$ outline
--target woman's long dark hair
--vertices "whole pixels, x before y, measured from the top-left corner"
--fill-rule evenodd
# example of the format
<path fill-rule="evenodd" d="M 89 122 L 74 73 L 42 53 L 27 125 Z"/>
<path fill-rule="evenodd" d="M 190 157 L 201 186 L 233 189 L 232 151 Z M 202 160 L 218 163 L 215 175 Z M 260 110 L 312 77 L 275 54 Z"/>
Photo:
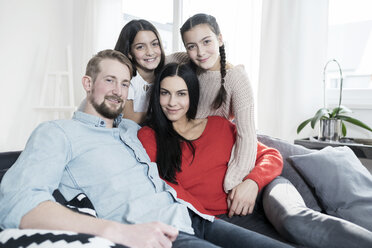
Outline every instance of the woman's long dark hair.
<path fill-rule="evenodd" d="M 180 30 L 182 38 L 183 39 L 184 33 L 190 30 L 197 25 L 203 24 L 207 24 L 216 36 L 220 35 L 220 29 L 215 17 L 206 14 L 200 13 L 202 14 L 196 14 L 188 19 L 183 25 Z M 221 84 L 220 89 L 212 104 L 211 108 L 218 109 L 226 100 L 226 91 L 224 85 L 225 81 L 226 69 L 226 56 L 224 44 L 219 47 L 220 58 L 220 62 Z M 191 60 L 189 62 L 193 64 L 193 68 L 198 68 Z"/>
<path fill-rule="evenodd" d="M 137 62 L 135 61 L 134 57 L 131 53 L 131 47 L 136 36 L 139 31 L 152 31 L 158 39 L 160 47 L 161 53 L 161 59 L 159 64 L 155 70 L 155 75 L 159 73 L 163 66 L 164 66 L 165 56 L 160 36 L 157 30 L 154 25 L 147 21 L 142 19 L 137 20 L 133 20 L 127 23 L 122 29 L 114 49 L 121 52 L 128 57 L 132 56 L 131 62 L 133 63 L 133 76 L 136 76 L 136 70 L 137 72 L 136 66 Z"/>
<path fill-rule="evenodd" d="M 187 119 L 195 119 L 199 98 L 199 81 L 193 69 L 187 64 L 170 63 L 165 66 L 157 76 L 153 88 L 150 99 L 149 107 L 147 113 L 145 124 L 151 127 L 155 131 L 157 150 L 156 160 L 159 170 L 160 176 L 164 179 L 173 183 L 177 183 L 176 178 L 176 172 L 181 172 L 182 152 L 182 145 L 188 145 L 192 151 L 193 157 L 195 153 L 195 150 L 192 142 L 179 135 L 174 129 L 171 121 L 165 115 L 160 105 L 160 93 L 161 83 L 164 78 L 177 76 L 182 78 L 187 85 L 189 97 L 189 108 L 186 114 Z"/>

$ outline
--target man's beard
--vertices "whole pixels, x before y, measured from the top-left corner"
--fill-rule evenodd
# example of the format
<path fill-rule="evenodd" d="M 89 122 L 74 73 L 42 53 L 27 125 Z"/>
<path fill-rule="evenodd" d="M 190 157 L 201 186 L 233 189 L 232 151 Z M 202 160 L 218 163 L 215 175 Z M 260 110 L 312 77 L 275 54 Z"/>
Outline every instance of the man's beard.
<path fill-rule="evenodd" d="M 121 103 L 120 107 L 117 109 L 113 109 L 108 106 L 104 101 L 100 104 L 96 103 L 93 98 L 92 96 L 90 99 L 89 99 L 92 105 L 98 113 L 105 117 L 106 118 L 110 119 L 114 119 L 118 117 L 122 112 L 124 107 L 122 100 L 120 98 Z M 120 99 L 118 98 L 117 98 L 118 100 Z M 106 97 L 105 98 L 106 100 Z"/>

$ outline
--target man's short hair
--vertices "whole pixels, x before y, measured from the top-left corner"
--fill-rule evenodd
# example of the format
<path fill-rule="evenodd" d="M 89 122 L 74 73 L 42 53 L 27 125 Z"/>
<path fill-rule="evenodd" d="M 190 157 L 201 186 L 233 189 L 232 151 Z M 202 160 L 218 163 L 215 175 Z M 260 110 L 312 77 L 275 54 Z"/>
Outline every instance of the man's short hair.
<path fill-rule="evenodd" d="M 110 49 L 108 49 L 99 52 L 90 59 L 87 65 L 85 75 L 86 75 L 92 78 L 93 82 L 95 82 L 97 76 L 100 72 L 100 70 L 101 70 L 99 65 L 102 60 L 107 59 L 111 59 L 116 60 L 124 65 L 128 67 L 130 74 L 130 78 L 132 78 L 133 67 L 131 62 L 130 61 L 125 55 L 118 51 Z"/>

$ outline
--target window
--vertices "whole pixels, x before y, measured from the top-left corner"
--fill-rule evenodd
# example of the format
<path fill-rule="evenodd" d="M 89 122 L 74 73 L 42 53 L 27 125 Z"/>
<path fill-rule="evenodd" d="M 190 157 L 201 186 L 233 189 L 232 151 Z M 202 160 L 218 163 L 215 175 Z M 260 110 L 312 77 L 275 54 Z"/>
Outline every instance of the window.
<path fill-rule="evenodd" d="M 180 35 L 179 29 L 184 22 L 191 16 L 197 13 L 206 13 L 215 16 L 220 27 L 226 47 L 227 61 L 235 65 L 243 64 L 251 80 L 254 92 L 257 92 L 257 85 L 258 81 L 260 41 L 261 22 L 262 0 L 252 0 L 248 1 L 242 0 L 231 0 L 227 5 L 225 1 L 203 0 L 204 1 L 193 0 L 164 0 L 160 1 L 144 0 L 131 1 L 129 0 L 123 0 L 123 8 L 124 24 L 133 19 L 146 19 L 155 25 L 159 32 L 163 43 L 166 55 L 180 51 L 185 51 Z"/>
<path fill-rule="evenodd" d="M 368 0 L 329 0 L 329 26 L 328 41 L 327 58 L 332 59 L 336 59 L 342 67 L 344 79 L 343 84 L 343 96 L 342 103 L 350 108 L 368 109 L 372 109 L 372 13 L 370 10 L 372 7 L 372 2 Z M 334 105 L 338 104 L 339 88 L 340 83 L 338 70 L 336 64 L 328 67 L 326 77 L 327 100 L 330 105 Z"/>
<path fill-rule="evenodd" d="M 161 37 L 164 48 L 165 54 L 171 54 L 173 51 L 172 43 L 173 37 L 173 0 L 152 1 L 146 0 L 139 0 L 133 1 L 127 0 L 123 0 L 123 7 L 124 25 L 130 21 L 134 19 L 144 19 L 150 22 L 155 26 L 159 33 Z"/>

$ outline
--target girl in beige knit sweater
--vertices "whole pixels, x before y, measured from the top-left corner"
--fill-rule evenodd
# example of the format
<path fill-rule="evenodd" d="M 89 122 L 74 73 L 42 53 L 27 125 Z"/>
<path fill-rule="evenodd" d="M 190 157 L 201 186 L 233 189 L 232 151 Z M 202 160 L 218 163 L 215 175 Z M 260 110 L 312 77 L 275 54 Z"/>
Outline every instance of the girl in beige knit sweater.
<path fill-rule="evenodd" d="M 242 215 L 252 211 L 254 206 L 258 191 L 258 185 L 253 181 L 248 179 L 243 182 L 243 178 L 250 172 L 255 165 L 257 144 L 254 119 L 254 102 L 252 90 L 248 77 L 244 69 L 243 65 L 234 66 L 226 62 L 225 49 L 219 27 L 214 16 L 203 14 L 198 14 L 189 18 L 181 28 L 182 39 L 187 53 L 177 53 L 167 56 L 166 63 L 175 62 L 181 63 L 190 61 L 191 65 L 196 69 L 200 83 L 200 98 L 198 107 L 197 118 L 203 118 L 214 115 L 222 116 L 228 119 L 234 119 L 237 130 L 237 140 L 229 162 L 229 167 L 224 180 L 224 190 L 229 193 L 228 202 L 230 210 L 228 215 Z"/>

